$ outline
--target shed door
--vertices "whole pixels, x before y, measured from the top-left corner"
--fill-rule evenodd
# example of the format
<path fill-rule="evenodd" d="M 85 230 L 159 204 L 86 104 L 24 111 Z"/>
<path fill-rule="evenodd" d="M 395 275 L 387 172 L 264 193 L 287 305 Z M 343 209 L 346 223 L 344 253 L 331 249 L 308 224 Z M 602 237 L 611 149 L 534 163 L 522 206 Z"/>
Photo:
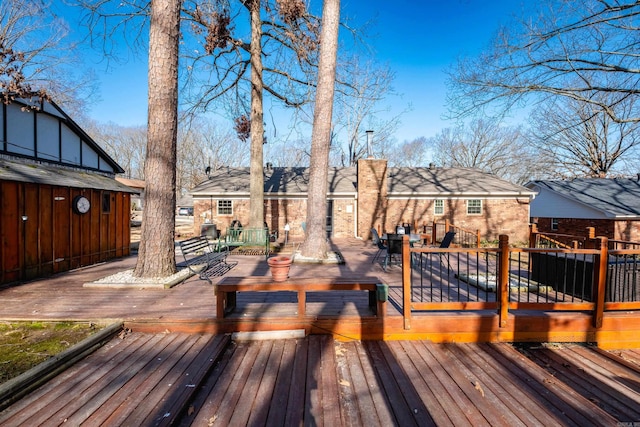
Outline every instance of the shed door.
<path fill-rule="evenodd" d="M 70 269 L 71 248 L 70 229 L 70 216 L 72 211 L 71 204 L 72 203 L 69 189 L 54 189 L 53 206 L 54 217 L 53 220 L 53 266 L 54 272 L 66 271 Z"/>

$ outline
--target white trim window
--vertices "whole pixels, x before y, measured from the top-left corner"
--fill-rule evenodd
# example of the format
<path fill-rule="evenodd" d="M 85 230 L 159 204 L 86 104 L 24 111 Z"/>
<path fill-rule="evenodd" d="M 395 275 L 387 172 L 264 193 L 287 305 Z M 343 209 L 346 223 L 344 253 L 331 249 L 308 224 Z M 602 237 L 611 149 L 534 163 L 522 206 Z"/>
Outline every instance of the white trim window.
<path fill-rule="evenodd" d="M 558 218 L 551 218 L 551 230 L 553 231 L 557 231 L 558 229 L 559 222 Z"/>
<path fill-rule="evenodd" d="M 442 199 L 438 199 L 434 200 L 434 215 L 444 215 L 444 200 Z"/>
<path fill-rule="evenodd" d="M 482 213 L 482 200 L 480 199 L 468 199 L 467 202 L 467 214 L 470 215 L 481 215 Z"/>
<path fill-rule="evenodd" d="M 218 200 L 217 203 L 217 215 L 221 216 L 222 215 L 233 215 L 233 207 L 232 200 Z"/>

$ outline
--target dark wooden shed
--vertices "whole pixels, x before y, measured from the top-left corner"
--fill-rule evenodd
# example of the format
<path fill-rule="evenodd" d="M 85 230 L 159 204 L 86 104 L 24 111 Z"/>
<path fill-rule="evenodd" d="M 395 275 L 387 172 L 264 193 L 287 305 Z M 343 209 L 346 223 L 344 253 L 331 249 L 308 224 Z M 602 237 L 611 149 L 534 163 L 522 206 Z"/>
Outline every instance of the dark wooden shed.
<path fill-rule="evenodd" d="M 54 102 L 40 101 L 35 105 L 26 100 L 19 100 L 0 107 L 0 284 L 8 283 L 36 278 L 129 255 L 130 251 L 130 197 L 135 190 L 116 181 L 114 176 L 125 171 L 111 158 L 68 116 Z"/>

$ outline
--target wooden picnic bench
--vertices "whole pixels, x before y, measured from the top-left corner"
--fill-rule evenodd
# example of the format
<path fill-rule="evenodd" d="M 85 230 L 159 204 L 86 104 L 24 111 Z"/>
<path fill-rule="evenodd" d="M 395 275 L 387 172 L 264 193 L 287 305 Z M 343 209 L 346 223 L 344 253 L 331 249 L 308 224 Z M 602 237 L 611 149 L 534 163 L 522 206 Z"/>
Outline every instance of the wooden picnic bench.
<path fill-rule="evenodd" d="M 236 292 L 269 292 L 288 291 L 297 292 L 298 306 L 298 318 L 304 318 L 306 311 L 306 292 L 335 291 L 369 291 L 369 306 L 377 316 L 382 317 L 386 316 L 386 305 L 388 298 L 388 286 L 376 277 L 368 277 L 357 279 L 335 278 L 292 278 L 283 282 L 273 282 L 270 277 L 236 277 L 230 276 L 222 279 L 216 286 L 216 312 L 217 318 L 222 319 L 236 308 Z"/>
<path fill-rule="evenodd" d="M 229 251 L 228 247 L 218 247 L 210 242 L 206 235 L 189 238 L 183 241 L 179 242 L 179 247 L 188 268 L 195 274 L 199 274 L 200 279 L 206 280 L 212 284 L 210 277 L 216 275 L 221 275 L 230 270 L 238 262 L 232 263 L 228 263 L 227 258 Z"/>

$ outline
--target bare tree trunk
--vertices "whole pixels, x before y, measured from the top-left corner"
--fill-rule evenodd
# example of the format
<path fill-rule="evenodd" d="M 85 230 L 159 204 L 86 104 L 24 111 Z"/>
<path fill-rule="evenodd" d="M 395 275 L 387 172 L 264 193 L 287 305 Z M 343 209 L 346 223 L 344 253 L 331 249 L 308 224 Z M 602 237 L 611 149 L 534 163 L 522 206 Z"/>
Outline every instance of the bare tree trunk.
<path fill-rule="evenodd" d="M 176 272 L 174 241 L 175 237 L 176 171 L 177 112 L 178 92 L 178 46 L 180 27 L 179 19 L 180 15 L 181 0 L 151 0 L 151 19 L 149 45 L 148 136 L 145 166 L 145 206 L 142 218 L 142 227 L 138 259 L 134 274 L 139 277 L 165 277 Z"/>
<path fill-rule="evenodd" d="M 340 0 L 324 0 L 323 10 L 318 77 L 318 84 L 316 92 L 310 164 L 310 172 L 307 208 L 307 233 L 301 248 L 302 256 L 320 259 L 326 258 L 327 247 L 326 236 L 327 190 L 329 155 L 332 124 L 332 116 L 337 57 L 340 4 Z"/>
<path fill-rule="evenodd" d="M 250 133 L 251 137 L 250 182 L 250 206 L 249 227 L 264 227 L 264 188 L 263 165 L 263 141 L 264 135 L 263 112 L 263 86 L 262 75 L 263 71 L 261 53 L 261 40 L 262 32 L 260 12 L 260 0 L 252 0 L 250 5 L 251 21 L 251 42 L 250 46 L 251 68 L 251 124 Z"/>

